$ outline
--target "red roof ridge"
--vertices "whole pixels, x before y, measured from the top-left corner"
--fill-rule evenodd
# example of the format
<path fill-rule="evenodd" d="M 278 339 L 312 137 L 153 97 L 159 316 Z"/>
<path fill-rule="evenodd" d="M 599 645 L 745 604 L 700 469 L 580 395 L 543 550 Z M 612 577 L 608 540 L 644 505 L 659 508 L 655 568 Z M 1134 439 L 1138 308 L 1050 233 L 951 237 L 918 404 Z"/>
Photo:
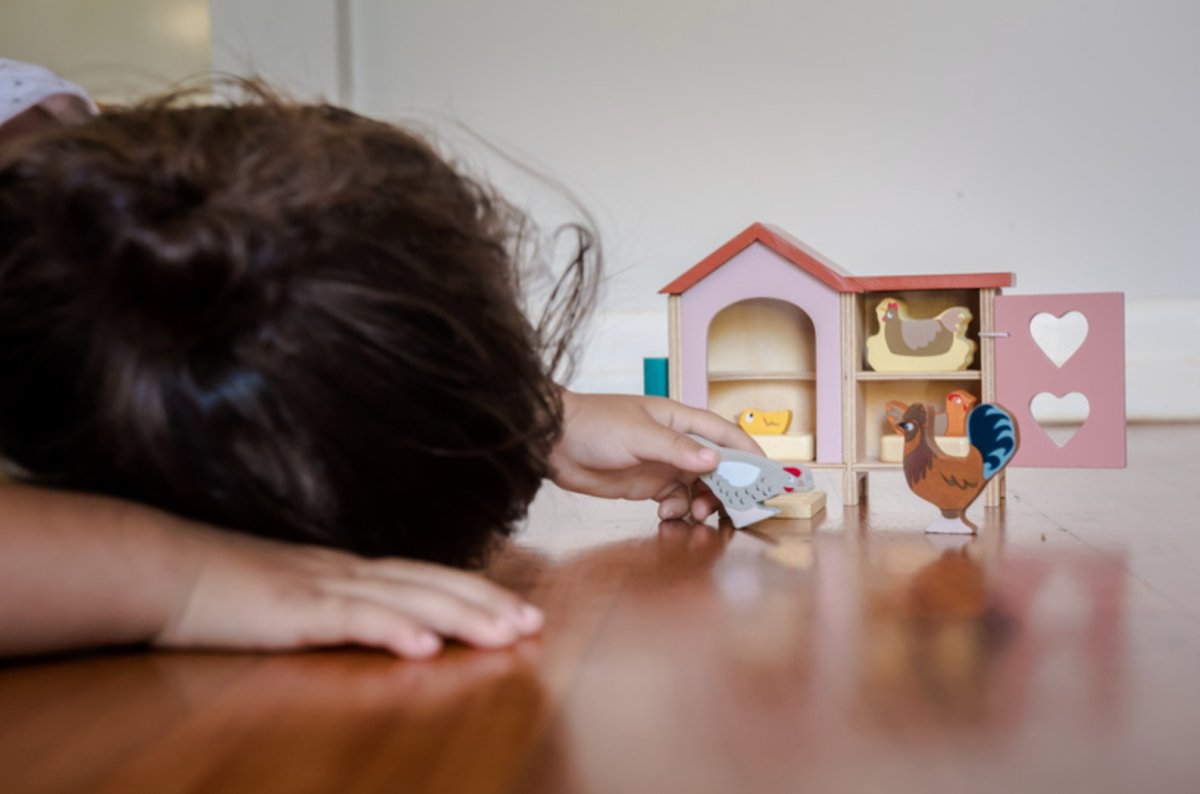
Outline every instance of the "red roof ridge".
<path fill-rule="evenodd" d="M 959 273 L 912 275 L 871 276 L 851 277 L 859 292 L 878 292 L 912 290 L 1005 288 L 1014 286 L 1015 282 L 1013 272 L 988 272 L 986 273 Z"/>
<path fill-rule="evenodd" d="M 817 252 L 779 228 L 756 222 L 728 241 L 673 281 L 661 289 L 659 293 L 680 294 L 687 290 L 754 243 L 760 243 L 832 288 L 844 292 L 859 292 L 849 274 Z"/>
<path fill-rule="evenodd" d="M 969 273 L 881 276 L 853 276 L 816 251 L 781 229 L 760 222 L 752 224 L 660 290 L 660 293 L 678 295 L 686 291 L 754 243 L 760 243 L 836 291 L 853 293 L 908 289 L 995 288 L 1011 287 L 1014 282 L 1013 273 Z"/>

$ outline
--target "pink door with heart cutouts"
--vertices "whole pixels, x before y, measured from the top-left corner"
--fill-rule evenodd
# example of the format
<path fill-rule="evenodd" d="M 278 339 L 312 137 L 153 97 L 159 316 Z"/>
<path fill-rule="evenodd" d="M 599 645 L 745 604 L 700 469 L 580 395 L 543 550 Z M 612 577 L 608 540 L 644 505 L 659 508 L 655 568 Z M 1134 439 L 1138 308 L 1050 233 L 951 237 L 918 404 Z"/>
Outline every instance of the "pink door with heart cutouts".
<path fill-rule="evenodd" d="M 995 301 L 996 360 L 995 379 L 997 401 L 1015 414 L 1020 426 L 1020 447 L 1011 465 L 1034 467 L 1125 467 L 1124 297 L 1122 293 L 1087 293 L 1081 294 L 1000 296 Z"/>

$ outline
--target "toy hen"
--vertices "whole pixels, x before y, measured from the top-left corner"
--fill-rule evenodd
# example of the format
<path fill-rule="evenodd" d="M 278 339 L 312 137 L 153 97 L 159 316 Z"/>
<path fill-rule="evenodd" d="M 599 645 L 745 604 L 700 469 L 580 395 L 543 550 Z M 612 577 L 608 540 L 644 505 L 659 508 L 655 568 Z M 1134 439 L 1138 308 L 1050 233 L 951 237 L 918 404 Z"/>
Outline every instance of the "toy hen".
<path fill-rule="evenodd" d="M 810 491 L 815 487 L 811 472 L 796 466 L 785 466 L 763 457 L 719 446 L 704 438 L 692 435 L 695 440 L 719 452 L 722 460 L 714 471 L 701 475 L 701 479 L 721 501 L 735 528 L 740 528 L 775 515 L 780 511 L 761 502 L 784 493 Z"/>
<path fill-rule="evenodd" d="M 965 336 L 973 314 L 966 307 L 958 306 L 947 309 L 935 317 L 922 319 L 911 317 L 904 301 L 894 298 L 886 298 L 877 305 L 876 314 L 880 330 L 866 340 L 867 361 L 875 371 L 956 371 L 966 369 L 974 358 L 976 343 Z"/>
<path fill-rule="evenodd" d="M 966 435 L 966 419 L 973 407 L 978 401 L 974 395 L 964 391 L 954 390 L 947 394 L 945 404 L 946 427 L 945 436 L 960 437 Z"/>
<path fill-rule="evenodd" d="M 1009 412 L 997 404 L 985 403 L 974 408 L 967 416 L 967 435 L 970 447 L 966 457 L 956 457 L 944 454 L 932 440 L 930 427 L 934 411 L 933 406 L 922 403 L 910 405 L 897 426 L 905 435 L 903 467 L 907 484 L 916 495 L 940 508 L 943 520 L 928 527 L 928 532 L 974 533 L 978 529 L 965 518 L 965 511 L 982 492 L 987 482 L 1004 468 L 1015 454 L 1019 444 L 1019 431 L 1016 421 Z"/>

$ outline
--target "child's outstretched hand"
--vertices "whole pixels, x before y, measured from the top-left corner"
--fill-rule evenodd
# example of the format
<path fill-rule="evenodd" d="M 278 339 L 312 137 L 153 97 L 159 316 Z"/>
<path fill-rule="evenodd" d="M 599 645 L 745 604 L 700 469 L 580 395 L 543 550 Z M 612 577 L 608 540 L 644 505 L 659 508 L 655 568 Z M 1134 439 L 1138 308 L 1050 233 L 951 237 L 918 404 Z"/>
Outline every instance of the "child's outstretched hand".
<path fill-rule="evenodd" d="M 707 489 L 700 489 L 693 495 L 690 489 L 700 474 L 714 470 L 719 462 L 719 454 L 685 435 L 692 432 L 723 446 L 762 455 L 762 450 L 739 427 L 710 412 L 686 406 L 666 398 L 625 395 L 586 395 L 563 390 L 564 414 L 563 436 L 551 457 L 554 481 L 564 488 L 597 496 L 632 499 L 653 499 L 659 502 L 658 516 L 665 521 L 691 515 L 699 521 L 714 513 L 720 504 Z"/>
<path fill-rule="evenodd" d="M 370 560 L 340 551 L 265 540 L 209 528 L 141 506 L 112 499 L 0 484 L 0 626 L 0 655 L 40 653 L 91 646 L 148 642 L 160 647 L 277 650 L 349 644 L 377 647 L 403 657 L 420 658 L 438 654 L 446 637 L 478 647 L 504 647 L 541 629 L 542 614 L 511 593 L 477 575 L 431 564 L 398 559 Z"/>
<path fill-rule="evenodd" d="M 210 647 L 272 650 L 350 644 L 382 648 L 402 657 L 423 658 L 438 654 L 446 637 L 480 648 L 503 647 L 542 629 L 541 611 L 478 575 L 430 563 L 394 558 L 373 560 L 326 548 L 288 544 L 212 531 L 199 552 L 201 559 L 187 593 L 152 642 L 160 647 Z"/>

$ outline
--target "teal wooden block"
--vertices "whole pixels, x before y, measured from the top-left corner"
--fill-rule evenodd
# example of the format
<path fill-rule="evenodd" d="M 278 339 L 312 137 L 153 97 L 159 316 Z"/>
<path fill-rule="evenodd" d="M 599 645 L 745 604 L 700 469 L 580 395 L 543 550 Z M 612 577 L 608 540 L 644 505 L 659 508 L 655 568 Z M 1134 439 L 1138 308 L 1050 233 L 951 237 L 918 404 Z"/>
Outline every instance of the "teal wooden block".
<path fill-rule="evenodd" d="M 669 395 L 668 358 L 645 358 L 643 363 L 644 385 L 644 394 L 648 396 L 660 396 L 665 397 Z"/>

